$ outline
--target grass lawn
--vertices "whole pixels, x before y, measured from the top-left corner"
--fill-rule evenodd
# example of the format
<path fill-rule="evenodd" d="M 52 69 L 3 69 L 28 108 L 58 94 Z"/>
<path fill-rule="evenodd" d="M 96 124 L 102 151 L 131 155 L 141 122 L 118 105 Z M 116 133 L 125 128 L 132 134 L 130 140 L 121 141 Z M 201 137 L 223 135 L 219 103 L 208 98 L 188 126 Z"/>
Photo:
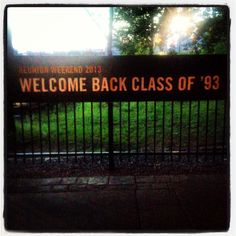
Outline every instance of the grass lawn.
<path fill-rule="evenodd" d="M 205 147 L 207 138 L 207 144 L 209 147 L 222 145 L 224 141 L 224 101 L 209 101 L 208 106 L 206 101 L 199 101 L 185 102 L 174 101 L 172 106 L 172 102 L 159 102 L 113 102 L 114 151 L 133 151 L 144 151 L 146 145 L 146 151 L 154 152 L 154 145 L 156 151 L 170 148 L 172 143 L 173 150 L 179 150 L 180 142 L 182 150 L 190 149 L 195 150 L 198 141 L 200 146 Z M 75 148 L 78 152 L 87 151 L 108 151 L 108 105 L 104 102 L 85 103 L 49 104 L 40 104 L 40 112 L 37 104 L 32 104 L 31 108 L 27 104 L 15 110 L 16 146 L 18 151 L 39 151 L 42 145 L 42 151 L 58 151 L 58 143 L 59 141 L 60 151 L 65 151 L 67 146 L 70 151 L 75 151 Z M 199 123 L 199 130 L 196 129 Z M 182 116 L 181 113 L 181 105 L 182 107 Z"/>

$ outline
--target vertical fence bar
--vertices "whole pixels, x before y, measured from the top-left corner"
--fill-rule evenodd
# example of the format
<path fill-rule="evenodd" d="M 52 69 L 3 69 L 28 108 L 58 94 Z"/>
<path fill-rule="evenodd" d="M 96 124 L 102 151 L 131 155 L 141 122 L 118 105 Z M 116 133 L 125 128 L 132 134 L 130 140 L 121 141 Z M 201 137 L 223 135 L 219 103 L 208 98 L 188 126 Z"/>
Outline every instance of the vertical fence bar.
<path fill-rule="evenodd" d="M 83 133 L 83 152 L 84 156 L 83 157 L 85 161 L 85 157 L 86 147 L 85 144 L 86 146 L 85 137 L 85 115 L 84 108 L 85 110 L 84 103 L 83 101 L 82 104 L 82 119 Z"/>
<path fill-rule="evenodd" d="M 49 161 L 51 164 L 51 129 L 50 114 L 50 110 L 49 103 L 47 103 L 47 116 L 48 130 L 48 137 L 49 151 Z"/>
<path fill-rule="evenodd" d="M 131 147 L 129 146 L 131 146 L 130 137 L 130 100 L 128 103 L 128 154 L 130 159 L 130 151 Z"/>
<path fill-rule="evenodd" d="M 91 109 L 91 144 L 92 148 L 91 146 L 92 156 L 92 163 L 94 160 L 94 124 L 93 117 L 94 119 L 93 114 L 93 102 L 91 102 L 91 107 L 90 105 Z"/>
<path fill-rule="evenodd" d="M 35 161 L 34 148 L 34 141 L 33 130 L 33 126 L 32 111 L 32 104 L 33 103 L 29 102 L 29 106 L 30 112 L 29 116 L 30 118 L 30 127 L 31 143 L 32 158 L 32 162 L 34 165 Z"/>
<path fill-rule="evenodd" d="M 166 160 L 165 159 L 165 152 L 164 148 L 165 144 L 165 101 L 163 101 L 163 107 L 162 114 L 163 112 L 162 117 L 162 161 Z"/>
<path fill-rule="evenodd" d="M 122 160 L 121 155 L 122 157 L 122 102 L 119 102 L 119 142 L 120 156 L 120 161 Z"/>
<path fill-rule="evenodd" d="M 113 104 L 112 102 L 108 102 L 108 118 L 109 122 L 108 120 L 109 125 L 108 123 L 109 133 L 109 169 L 112 170 L 114 169 L 114 164 L 113 147 Z"/>
<path fill-rule="evenodd" d="M 58 111 L 59 113 L 58 108 L 58 101 L 56 104 L 56 116 L 57 130 L 57 143 L 58 157 L 58 163 L 60 163 L 60 140 L 59 125 L 59 116 Z"/>
<path fill-rule="evenodd" d="M 103 148 L 103 142 L 102 135 L 103 137 L 102 130 L 102 104 L 100 100 L 99 105 L 99 112 L 100 110 L 99 116 L 100 114 L 99 119 L 100 119 L 99 122 L 100 122 L 99 124 L 100 126 L 99 125 L 100 131 L 99 129 L 100 137 L 100 153 L 102 156 Z"/>
<path fill-rule="evenodd" d="M 16 131 L 15 118 L 15 114 L 14 107 L 13 103 L 8 101 L 7 107 L 6 116 L 4 119 L 4 122 L 7 123 L 7 134 L 4 133 L 5 136 L 9 135 L 9 131 L 11 133 L 12 131 L 13 136 L 9 136 L 11 137 L 12 137 L 12 140 L 9 140 L 9 137 L 8 137 L 7 141 L 9 145 L 9 141 L 10 142 L 13 142 L 14 162 L 16 165 L 17 163 L 17 138 Z M 7 151 L 11 151 L 9 150 L 9 146 L 8 144 L 7 146 Z"/>
<path fill-rule="evenodd" d="M 189 117 L 188 122 L 189 126 L 188 127 L 188 153 L 187 160 L 190 161 L 190 152 L 191 150 L 190 151 L 191 147 L 191 142 L 190 144 L 191 136 L 190 138 L 191 134 L 191 112 L 192 108 L 191 110 L 192 106 L 192 102 L 190 100 L 189 103 L 189 115 L 188 119 Z"/>
<path fill-rule="evenodd" d="M 22 140 L 23 156 L 23 161 L 25 164 L 26 160 L 26 154 L 25 145 L 25 141 L 24 126 L 24 116 L 23 118 L 24 114 L 23 111 L 23 107 L 22 103 L 20 103 L 20 107 L 21 113 L 20 118 L 21 116 L 21 134 Z"/>
<path fill-rule="evenodd" d="M 208 159 L 208 127 L 209 111 L 209 100 L 207 100 L 206 109 L 206 122 L 205 137 L 205 161 L 209 160 Z"/>
<path fill-rule="evenodd" d="M 197 103 L 197 132 L 196 137 L 197 135 L 196 140 L 196 160 L 198 163 L 199 159 L 199 130 L 200 126 L 199 128 L 200 124 L 200 100 L 198 100 Z"/>
<path fill-rule="evenodd" d="M 42 136 L 42 122 L 41 109 L 41 105 L 42 104 L 38 103 L 38 109 L 39 121 L 39 125 L 40 139 L 40 159 L 42 165 L 43 162 L 43 151 Z"/>
<path fill-rule="evenodd" d="M 213 152 L 213 161 L 215 161 L 216 151 L 216 144 L 217 130 L 217 119 L 218 105 L 218 100 L 215 100 L 215 112 L 214 116 L 215 114 L 214 121 L 214 145 L 213 149 L 214 147 Z"/>
<path fill-rule="evenodd" d="M 77 151 L 77 123 L 76 108 L 76 102 L 73 102 L 73 106 L 74 118 L 74 143 L 75 147 L 74 145 L 75 151 L 75 160 L 76 164 L 78 162 Z"/>
<path fill-rule="evenodd" d="M 154 150 L 154 158 L 156 162 L 156 101 L 154 101 L 154 148 L 153 146 Z"/>
<path fill-rule="evenodd" d="M 68 143 L 68 120 L 67 107 L 67 103 L 64 104 L 65 112 L 65 131 L 66 145 L 66 161 L 68 164 L 69 158 L 69 153 L 67 152 L 69 152 L 68 148 L 69 150 Z"/>
<path fill-rule="evenodd" d="M 145 102 L 145 163 L 147 160 L 147 140 L 148 130 L 147 132 L 148 128 L 148 114 L 147 116 L 148 109 L 148 104 L 146 100 Z"/>
<path fill-rule="evenodd" d="M 183 113 L 182 115 L 183 111 L 183 102 L 184 101 L 180 100 L 180 128 L 179 132 L 180 130 L 179 137 L 179 161 L 181 160 L 182 154 L 182 117 Z"/>
<path fill-rule="evenodd" d="M 172 99 L 171 104 L 171 135 L 170 139 L 171 137 L 171 142 L 170 147 L 171 145 L 170 149 L 171 153 L 171 162 L 173 162 L 173 133 L 174 119 L 174 103 Z"/>
<path fill-rule="evenodd" d="M 136 105 L 136 118 L 137 122 L 136 129 L 136 145 L 137 159 L 137 163 L 139 160 L 139 103 L 137 100 Z"/>

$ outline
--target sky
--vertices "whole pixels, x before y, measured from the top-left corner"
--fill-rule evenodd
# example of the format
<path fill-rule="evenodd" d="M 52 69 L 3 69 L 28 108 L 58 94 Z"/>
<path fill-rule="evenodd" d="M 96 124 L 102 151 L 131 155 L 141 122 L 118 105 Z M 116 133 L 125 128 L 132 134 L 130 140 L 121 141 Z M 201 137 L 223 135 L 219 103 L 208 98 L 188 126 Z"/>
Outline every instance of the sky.
<path fill-rule="evenodd" d="M 84 8 L 78 7 L 68 8 L 58 7 L 60 8 L 50 7 L 17 7 L 17 8 L 8 8 L 8 29 L 10 29 L 12 36 L 12 44 L 14 49 L 18 51 L 18 53 L 35 52 L 44 52 L 51 53 L 61 51 L 59 52 L 75 51 L 98 50 L 106 51 L 107 45 L 107 40 L 109 25 L 109 9 L 105 7 Z"/>
<path fill-rule="evenodd" d="M 81 52 L 96 51 L 106 53 L 108 44 L 109 24 L 109 7 L 49 7 L 10 7 L 8 10 L 8 28 L 12 35 L 12 46 L 18 53 L 23 54 L 44 52 L 48 54 L 58 52 L 62 52 L 77 51 Z M 190 38 L 192 37 L 191 32 L 197 23 L 202 20 L 202 13 L 205 8 L 200 8 L 197 12 L 190 17 L 183 14 L 181 7 L 176 7 L 176 14 L 170 14 L 168 24 L 164 26 L 168 32 L 167 34 L 167 38 L 162 38 L 165 42 L 165 50 L 169 50 L 171 46 L 177 47 L 184 36 Z M 124 22 L 114 22 L 113 27 L 128 27 Z"/>

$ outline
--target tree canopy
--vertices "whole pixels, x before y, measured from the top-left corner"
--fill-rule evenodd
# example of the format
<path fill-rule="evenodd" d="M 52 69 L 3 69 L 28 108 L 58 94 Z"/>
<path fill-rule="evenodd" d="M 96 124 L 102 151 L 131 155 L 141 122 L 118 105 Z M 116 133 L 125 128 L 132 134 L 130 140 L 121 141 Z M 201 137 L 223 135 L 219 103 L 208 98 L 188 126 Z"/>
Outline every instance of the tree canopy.
<path fill-rule="evenodd" d="M 114 43 L 117 48 L 122 52 L 120 53 L 126 55 L 129 54 L 153 54 L 153 34 L 157 28 L 157 24 L 155 24 L 154 20 L 154 16 L 157 15 L 163 11 L 163 7 L 115 7 L 114 14 L 114 19 L 115 23 L 118 23 L 118 27 L 114 29 Z"/>
<path fill-rule="evenodd" d="M 216 54 L 227 53 L 228 47 L 228 9 L 225 7 L 167 7 L 145 6 L 139 7 L 135 6 L 129 7 L 115 7 L 114 9 L 113 40 L 113 46 L 118 50 L 120 55 L 136 55 L 140 54 L 144 55 L 161 54 Z"/>

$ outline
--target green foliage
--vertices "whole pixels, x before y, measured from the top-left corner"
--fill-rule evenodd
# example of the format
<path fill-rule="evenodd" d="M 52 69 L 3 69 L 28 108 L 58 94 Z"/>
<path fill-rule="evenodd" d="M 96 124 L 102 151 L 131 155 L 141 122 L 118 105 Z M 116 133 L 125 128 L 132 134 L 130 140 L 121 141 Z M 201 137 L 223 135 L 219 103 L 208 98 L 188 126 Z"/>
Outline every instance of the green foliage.
<path fill-rule="evenodd" d="M 123 24 L 123 27 L 115 28 L 113 34 L 114 32 L 114 46 L 118 48 L 122 55 L 137 55 L 142 54 L 144 55 L 153 54 L 153 33 L 157 26 L 153 21 L 153 17 L 162 11 L 163 7 L 152 7 L 146 6 L 148 7 L 114 7 L 114 23 L 118 22 L 119 23 Z"/>
<path fill-rule="evenodd" d="M 25 112 L 23 119 L 23 125 L 24 129 L 22 134 L 21 119 L 17 118 L 15 120 L 17 142 L 19 146 L 17 151 L 22 151 L 23 136 L 24 136 L 25 150 L 31 152 L 31 138 L 33 142 L 34 151 L 40 151 L 40 123 L 41 125 L 41 135 L 43 151 L 49 151 L 49 136 L 51 143 L 51 151 L 58 151 L 57 140 L 59 137 L 60 151 L 66 150 L 66 143 L 68 140 L 68 146 L 70 151 L 74 151 L 77 144 L 77 152 L 90 151 L 92 151 L 92 140 L 94 145 L 94 151 L 101 152 L 101 142 L 103 151 L 108 151 L 108 108 L 107 103 L 101 103 L 101 109 L 102 113 L 100 117 L 100 103 L 93 103 L 92 108 L 90 103 L 86 102 L 84 105 L 84 127 L 83 124 L 83 107 L 82 103 L 76 103 L 75 109 L 76 115 L 76 123 L 74 115 L 74 108 L 72 103 L 67 103 L 67 113 L 65 113 L 65 108 L 64 104 L 59 104 L 58 109 L 58 117 L 59 122 L 57 124 L 57 111 L 56 106 L 50 106 L 50 137 L 49 130 L 47 107 L 41 107 L 41 124 L 40 122 L 39 115 L 37 110 L 33 111 L 32 116 L 32 124 L 30 118 L 30 112 Z M 130 136 L 130 150 L 137 150 L 137 136 L 138 138 L 138 150 L 144 150 L 146 140 L 149 150 L 153 150 L 154 146 L 154 128 L 156 133 L 156 150 L 161 150 L 162 146 L 163 128 L 165 133 L 164 142 L 164 147 L 168 149 L 171 145 L 171 137 L 172 127 L 171 123 L 172 115 L 172 102 L 130 102 L 130 108 L 127 102 L 114 102 L 113 111 L 113 115 L 114 151 L 120 151 L 120 144 L 122 151 L 127 151 Z M 183 149 L 188 147 L 189 124 L 191 127 L 190 133 L 191 137 L 190 143 L 192 148 L 196 148 L 197 137 L 198 101 L 190 101 L 183 102 L 182 109 L 182 122 L 181 119 L 180 101 L 174 101 L 173 106 L 173 150 L 178 150 L 181 132 L 182 144 Z M 206 122 L 208 129 L 207 137 L 209 146 L 213 146 L 215 136 L 216 138 L 216 143 L 220 145 L 224 142 L 224 101 L 218 101 L 217 118 L 216 131 L 215 128 L 215 101 L 209 101 L 208 121 L 206 121 L 207 108 L 206 101 L 200 101 L 199 124 L 199 145 L 204 147 L 206 135 Z M 83 147 L 83 132 L 84 130 L 85 145 Z M 189 118 L 189 108 L 191 104 L 191 115 Z M 163 106 L 165 106 L 165 112 L 163 115 Z M 67 118 L 67 131 L 66 128 L 66 116 Z M 57 127 L 60 131 L 58 136 Z M 147 141 L 146 139 L 145 132 L 147 132 Z M 91 111 L 94 113 L 92 118 Z M 31 134 L 31 125 L 32 127 L 32 137 Z M 75 140 L 75 132 L 76 134 L 76 143 Z M 121 136 L 121 144 L 120 141 L 120 134 Z"/>
<path fill-rule="evenodd" d="M 217 54 L 227 54 L 227 47 L 228 49 L 227 45 L 227 41 L 223 42 L 218 42 L 214 44 L 214 53 Z"/>
<path fill-rule="evenodd" d="M 226 7 L 215 7 L 211 8 L 206 8 L 205 13 L 204 11 L 204 16 L 206 19 L 201 25 L 196 33 L 198 41 L 200 40 L 201 42 L 199 46 L 199 52 L 202 54 L 216 54 L 227 53 L 228 47 L 228 38 L 227 40 L 228 34 L 228 12 Z"/>
<path fill-rule="evenodd" d="M 188 43 L 182 48 L 178 49 L 178 53 L 175 49 L 164 49 L 169 36 L 168 27 L 172 15 L 178 14 L 178 8 L 170 7 L 124 7 L 114 7 L 114 18 L 113 39 L 113 44 L 119 51 L 121 55 L 153 55 L 154 39 L 155 34 L 159 33 L 162 39 L 158 47 L 167 54 L 171 55 L 180 54 L 223 54 L 227 53 L 228 47 L 228 9 L 225 7 L 205 7 L 203 12 L 201 13 L 202 21 L 191 26 L 190 32 L 185 38 Z M 197 7 L 187 7 L 182 9 L 182 14 L 190 17 L 197 13 L 201 12 L 203 8 Z M 155 17 L 158 17 L 158 21 L 154 21 Z"/>

